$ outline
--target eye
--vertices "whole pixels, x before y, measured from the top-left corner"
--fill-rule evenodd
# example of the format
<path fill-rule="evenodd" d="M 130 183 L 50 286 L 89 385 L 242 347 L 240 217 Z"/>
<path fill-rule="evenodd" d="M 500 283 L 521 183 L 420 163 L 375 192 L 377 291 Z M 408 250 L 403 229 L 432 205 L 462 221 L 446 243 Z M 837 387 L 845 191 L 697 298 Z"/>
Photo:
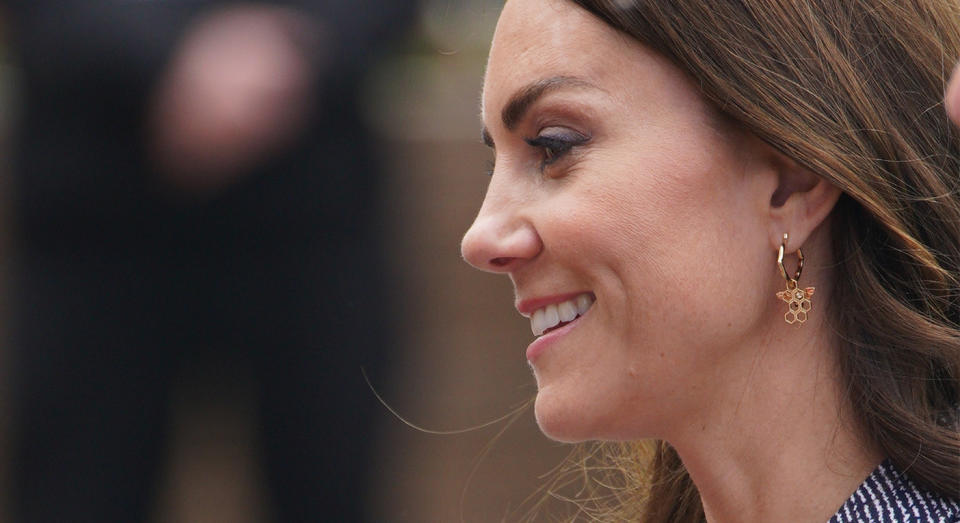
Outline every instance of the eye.
<path fill-rule="evenodd" d="M 560 159 L 574 147 L 586 143 L 590 138 L 570 129 L 559 127 L 550 127 L 542 130 L 538 136 L 534 138 L 524 139 L 530 146 L 542 150 L 543 154 L 543 159 L 542 166 L 545 167 L 554 163 Z"/>

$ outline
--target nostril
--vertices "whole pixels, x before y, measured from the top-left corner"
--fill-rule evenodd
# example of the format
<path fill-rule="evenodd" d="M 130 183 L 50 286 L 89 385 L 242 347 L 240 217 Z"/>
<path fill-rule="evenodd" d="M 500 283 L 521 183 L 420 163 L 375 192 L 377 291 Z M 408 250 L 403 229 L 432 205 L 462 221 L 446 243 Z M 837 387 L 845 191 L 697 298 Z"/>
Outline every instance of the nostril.
<path fill-rule="evenodd" d="M 461 241 L 461 254 L 466 261 L 477 269 L 497 273 L 506 273 L 515 270 L 528 260 L 535 258 L 542 248 L 542 244 L 532 224 L 525 220 L 520 220 L 504 214 L 486 215 L 482 212 Z"/>

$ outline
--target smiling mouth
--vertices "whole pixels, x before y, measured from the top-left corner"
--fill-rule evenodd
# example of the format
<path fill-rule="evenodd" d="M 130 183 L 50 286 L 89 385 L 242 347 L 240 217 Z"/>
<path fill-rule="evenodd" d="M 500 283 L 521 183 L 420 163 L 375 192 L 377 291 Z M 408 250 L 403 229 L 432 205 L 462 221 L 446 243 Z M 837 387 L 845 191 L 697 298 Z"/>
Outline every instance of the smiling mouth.
<path fill-rule="evenodd" d="M 574 321 L 585 313 L 596 301 L 590 293 L 583 293 L 569 300 L 548 305 L 535 311 L 530 317 L 532 333 L 536 336 L 540 336 L 550 331 L 561 327 Z"/>

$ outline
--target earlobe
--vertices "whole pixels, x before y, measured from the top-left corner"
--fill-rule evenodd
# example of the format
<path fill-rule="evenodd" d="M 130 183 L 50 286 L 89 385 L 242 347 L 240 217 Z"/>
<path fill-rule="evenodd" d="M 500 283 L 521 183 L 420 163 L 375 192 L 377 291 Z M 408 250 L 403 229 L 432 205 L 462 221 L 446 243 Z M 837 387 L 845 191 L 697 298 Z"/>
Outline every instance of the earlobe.
<path fill-rule="evenodd" d="M 770 218 L 769 238 L 773 249 L 779 248 L 784 233 L 789 232 L 789 240 L 786 249 L 793 252 L 805 243 L 810 235 L 829 215 L 842 193 L 840 189 L 828 181 L 790 159 L 781 156 L 777 172 L 778 179 L 777 186 L 770 198 L 769 208 Z"/>

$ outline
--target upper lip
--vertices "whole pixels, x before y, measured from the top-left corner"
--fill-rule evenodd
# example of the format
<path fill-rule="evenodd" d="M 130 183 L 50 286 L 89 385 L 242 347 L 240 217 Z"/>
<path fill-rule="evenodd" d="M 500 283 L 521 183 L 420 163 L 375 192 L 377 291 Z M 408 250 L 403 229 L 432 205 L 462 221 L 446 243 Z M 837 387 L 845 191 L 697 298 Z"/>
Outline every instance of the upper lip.
<path fill-rule="evenodd" d="M 543 308 L 549 305 L 563 302 L 574 298 L 582 294 L 589 293 L 589 291 L 576 291 L 567 293 L 557 294 L 527 299 L 522 300 L 518 297 L 515 305 L 520 314 L 526 317 L 530 317 L 536 310 Z"/>

